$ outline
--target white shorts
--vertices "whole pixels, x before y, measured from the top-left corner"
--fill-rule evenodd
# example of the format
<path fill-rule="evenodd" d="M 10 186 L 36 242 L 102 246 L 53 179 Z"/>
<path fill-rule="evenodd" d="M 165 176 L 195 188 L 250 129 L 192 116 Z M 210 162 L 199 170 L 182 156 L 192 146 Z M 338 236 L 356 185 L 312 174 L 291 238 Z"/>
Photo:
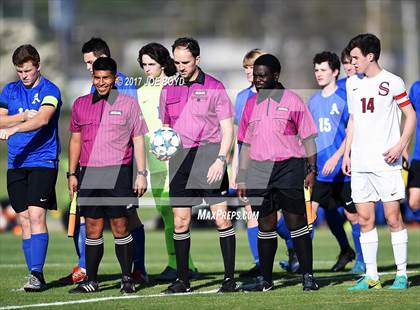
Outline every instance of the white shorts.
<path fill-rule="evenodd" d="M 352 198 L 354 203 L 375 202 L 381 200 L 382 202 L 397 201 L 405 198 L 405 187 L 401 170 L 390 170 L 392 171 L 370 172 L 351 172 L 351 182 Z"/>

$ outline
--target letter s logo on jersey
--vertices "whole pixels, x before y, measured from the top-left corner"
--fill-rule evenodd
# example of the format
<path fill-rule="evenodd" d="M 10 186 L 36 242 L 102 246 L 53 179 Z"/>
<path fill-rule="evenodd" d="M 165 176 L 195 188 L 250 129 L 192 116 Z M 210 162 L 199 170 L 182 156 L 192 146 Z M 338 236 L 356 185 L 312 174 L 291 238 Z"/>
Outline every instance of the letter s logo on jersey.
<path fill-rule="evenodd" d="M 389 82 L 383 82 L 379 85 L 379 89 L 378 94 L 381 96 L 386 96 L 388 95 L 390 90 L 389 89 Z"/>

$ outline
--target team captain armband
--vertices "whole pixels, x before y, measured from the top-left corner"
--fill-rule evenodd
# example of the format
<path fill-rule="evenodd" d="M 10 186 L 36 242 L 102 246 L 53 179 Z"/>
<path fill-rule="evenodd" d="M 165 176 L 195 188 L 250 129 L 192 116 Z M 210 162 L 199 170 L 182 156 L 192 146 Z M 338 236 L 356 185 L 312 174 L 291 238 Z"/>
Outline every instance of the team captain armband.
<path fill-rule="evenodd" d="M 401 108 L 410 104 L 411 104 L 410 99 L 409 99 L 406 91 L 404 91 L 404 92 L 398 95 L 394 96 L 394 98 L 400 108 Z"/>
<path fill-rule="evenodd" d="M 58 103 L 58 99 L 56 97 L 52 96 L 45 96 L 42 101 L 41 106 L 52 106 L 56 108 L 57 108 Z"/>

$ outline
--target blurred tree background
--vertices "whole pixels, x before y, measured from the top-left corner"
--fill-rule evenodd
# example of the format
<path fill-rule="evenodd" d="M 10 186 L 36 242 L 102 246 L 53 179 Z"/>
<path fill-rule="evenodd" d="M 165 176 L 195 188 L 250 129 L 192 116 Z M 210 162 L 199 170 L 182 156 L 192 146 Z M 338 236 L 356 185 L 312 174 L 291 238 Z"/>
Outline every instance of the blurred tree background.
<path fill-rule="evenodd" d="M 234 0 L 227 1 L 215 0 L 157 0 L 153 1 L 139 0 L 0 0 L 0 90 L 8 82 L 17 79 L 10 59 L 15 48 L 22 44 L 31 43 L 37 47 L 41 55 L 42 73 L 61 88 L 64 104 L 60 127 L 62 146 L 61 171 L 57 187 L 60 209 L 68 205 L 65 175 L 67 160 L 68 127 L 69 119 L 68 113 L 75 98 L 88 92 L 92 83 L 82 61 L 81 45 L 93 36 L 100 36 L 108 42 L 113 57 L 117 60 L 120 70 L 129 76 L 140 77 L 141 72 L 136 59 L 141 46 L 152 41 L 160 42 L 169 48 L 175 38 L 182 36 L 191 36 L 199 40 L 202 50 L 202 66 L 205 71 L 214 75 L 223 81 L 233 100 L 236 93 L 247 85 L 242 69 L 242 58 L 248 50 L 258 47 L 277 55 L 282 63 L 282 81 L 286 86 L 297 89 L 315 89 L 316 85 L 313 76 L 312 59 L 315 53 L 325 50 L 335 51 L 338 55 L 351 38 L 360 33 L 373 32 L 381 39 L 383 50 L 379 64 L 404 78 L 408 88 L 419 76 L 419 29 L 420 2 L 413 0 Z M 7 196 L 5 180 L 7 165 L 7 150 L 5 142 L 0 142 L 0 199 Z"/>

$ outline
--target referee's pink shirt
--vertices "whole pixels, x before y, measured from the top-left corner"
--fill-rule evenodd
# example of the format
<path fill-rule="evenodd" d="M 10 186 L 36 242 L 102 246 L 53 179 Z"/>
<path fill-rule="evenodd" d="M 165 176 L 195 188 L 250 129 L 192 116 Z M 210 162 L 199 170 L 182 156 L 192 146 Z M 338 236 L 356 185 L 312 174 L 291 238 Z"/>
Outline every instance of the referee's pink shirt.
<path fill-rule="evenodd" d="M 317 135 L 317 127 L 306 105 L 298 95 L 291 91 L 287 90 L 276 90 L 273 94 L 259 102 L 257 94 L 249 98 L 245 106 L 238 131 L 238 139 L 239 143 L 250 144 L 250 158 L 257 161 L 282 161 L 291 158 L 298 158 L 307 157 L 301 140 Z"/>
<path fill-rule="evenodd" d="M 219 122 L 225 119 L 231 118 L 234 114 L 231 102 L 222 83 L 216 79 L 200 70 L 198 77 L 194 82 L 181 85 L 165 85 L 161 93 L 160 102 L 160 117 L 163 124 L 167 124 L 174 129 L 180 135 L 183 148 L 190 148 L 210 143 L 219 143 L 221 140 L 221 132 Z"/>
<path fill-rule="evenodd" d="M 109 102 L 103 99 L 93 103 L 93 94 L 82 96 L 76 99 L 72 108 L 70 124 L 70 131 L 73 133 L 81 133 L 81 144 L 80 165 L 83 167 L 102 167 L 125 164 L 131 164 L 133 156 L 132 138 L 143 135 L 148 132 L 147 126 L 138 103 L 133 97 L 118 93 L 118 96 Z"/>

